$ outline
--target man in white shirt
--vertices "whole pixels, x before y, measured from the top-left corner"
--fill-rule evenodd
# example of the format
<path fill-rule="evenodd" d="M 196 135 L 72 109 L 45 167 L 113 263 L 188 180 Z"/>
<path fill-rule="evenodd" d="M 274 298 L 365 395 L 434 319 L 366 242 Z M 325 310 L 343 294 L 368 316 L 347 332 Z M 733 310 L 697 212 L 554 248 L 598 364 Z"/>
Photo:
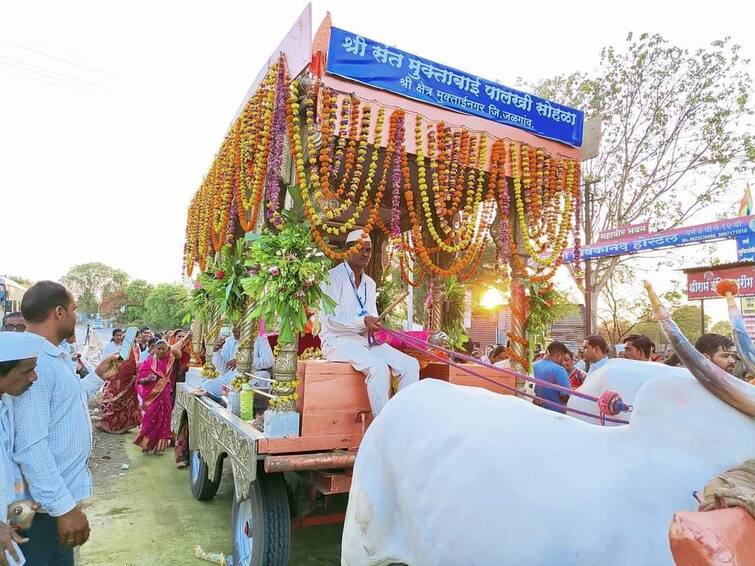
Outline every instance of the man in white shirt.
<path fill-rule="evenodd" d="M 73 296 L 63 285 L 49 281 L 41 281 L 32 286 L 23 296 L 21 308 L 30 332 L 43 338 L 36 370 L 38 379 L 33 386 L 14 400 L 14 417 L 15 435 L 14 458 L 20 469 L 31 497 L 42 506 L 28 533 L 30 541 L 21 546 L 28 562 L 35 565 L 73 566 L 73 547 L 84 544 L 89 536 L 89 523 L 78 503 L 92 495 L 92 482 L 88 464 L 92 443 L 88 399 L 98 391 L 103 382 L 94 371 L 81 380 L 71 369 L 64 352 L 57 346 L 74 332 L 76 320 L 76 306 Z"/>
<path fill-rule="evenodd" d="M 588 373 L 589 373 L 601 367 L 607 363 L 609 359 L 608 354 L 608 346 L 606 341 L 600 335 L 590 335 L 585 338 L 583 344 L 583 354 L 584 360 L 590 364 Z"/>
<path fill-rule="evenodd" d="M 275 359 L 267 337 L 265 336 L 256 336 L 253 346 L 253 359 L 252 372 L 255 377 L 251 381 L 252 386 L 259 389 L 270 390 L 270 382 L 256 378 L 260 377 L 269 379 L 272 375 L 272 369 L 275 363 Z M 230 384 L 236 376 L 236 365 L 233 363 L 233 367 L 225 371 L 218 378 L 209 378 L 203 380 L 200 388 L 212 396 L 218 399 L 222 396 L 222 386 Z M 233 362 L 235 362 L 235 350 Z"/>
<path fill-rule="evenodd" d="M 218 374 L 221 375 L 225 373 L 227 364 L 229 360 L 223 355 L 223 348 L 226 340 L 226 336 L 219 335 L 213 345 L 212 362 L 215 369 Z"/>
<path fill-rule="evenodd" d="M 370 347 L 366 333 L 379 331 L 381 327 L 376 305 L 376 285 L 373 279 L 363 272 L 370 260 L 372 247 L 369 237 L 361 230 L 356 230 L 347 235 L 346 246 L 352 246 L 359 241 L 363 242 L 361 249 L 349 255 L 345 261 L 329 271 L 328 281 L 322 285 L 323 292 L 337 302 L 335 314 L 327 315 L 322 308 L 320 315 L 322 328 L 320 334 L 323 356 L 330 361 L 347 362 L 366 376 L 367 390 L 373 416 L 377 416 L 389 399 L 391 369 L 399 376 L 399 390 L 419 381 L 419 365 L 416 359 L 401 352 L 386 344 Z"/>
<path fill-rule="evenodd" d="M 27 390 L 37 379 L 35 371 L 38 354 L 41 348 L 42 339 L 38 336 L 30 333 L 0 332 L 0 392 L 3 396 L 0 405 L 0 554 L 7 550 L 16 561 L 20 562 L 22 555 L 20 549 L 16 550 L 12 541 L 19 543 L 29 542 L 9 527 L 7 513 L 8 505 L 16 500 L 16 487 L 17 471 L 12 459 L 14 440 L 13 417 L 13 401 L 11 396 L 18 396 Z"/>
<path fill-rule="evenodd" d="M 226 365 L 222 368 L 215 368 L 221 373 L 229 369 L 234 369 L 236 366 L 236 354 L 238 346 L 238 342 L 240 335 L 240 328 L 238 324 L 232 327 L 232 335 L 227 337 L 221 351 L 226 361 Z"/>
<path fill-rule="evenodd" d="M 238 346 L 238 340 L 240 336 L 240 327 L 236 324 L 232 329 L 232 335 L 228 336 L 219 335 L 213 347 L 212 361 L 216 371 L 221 376 L 225 374 L 230 370 L 234 370 L 237 364 L 236 353 Z"/>

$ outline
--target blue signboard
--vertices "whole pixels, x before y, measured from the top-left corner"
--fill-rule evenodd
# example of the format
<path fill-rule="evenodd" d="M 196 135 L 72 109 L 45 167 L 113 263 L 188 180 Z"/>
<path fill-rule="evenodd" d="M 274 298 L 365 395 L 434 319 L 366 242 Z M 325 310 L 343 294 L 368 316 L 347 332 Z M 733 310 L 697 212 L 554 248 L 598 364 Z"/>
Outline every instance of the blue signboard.
<path fill-rule="evenodd" d="M 576 147 L 582 146 L 584 116 L 583 112 L 466 73 L 419 57 L 338 28 L 332 27 L 326 69 L 328 73 L 451 110 L 481 117 L 517 128 Z"/>
<path fill-rule="evenodd" d="M 581 258 L 586 260 L 623 255 L 663 248 L 680 246 L 718 239 L 749 238 L 751 242 L 755 242 L 755 216 L 747 216 L 731 219 L 648 234 L 638 237 L 606 242 L 586 247 L 581 250 Z M 573 250 L 569 249 L 564 252 L 564 262 L 573 262 Z M 752 245 L 748 245 L 746 251 L 753 252 Z M 740 261 L 747 258 L 739 258 Z"/>
<path fill-rule="evenodd" d="M 750 229 L 747 233 L 736 236 L 737 256 L 737 261 L 755 261 L 755 233 Z"/>

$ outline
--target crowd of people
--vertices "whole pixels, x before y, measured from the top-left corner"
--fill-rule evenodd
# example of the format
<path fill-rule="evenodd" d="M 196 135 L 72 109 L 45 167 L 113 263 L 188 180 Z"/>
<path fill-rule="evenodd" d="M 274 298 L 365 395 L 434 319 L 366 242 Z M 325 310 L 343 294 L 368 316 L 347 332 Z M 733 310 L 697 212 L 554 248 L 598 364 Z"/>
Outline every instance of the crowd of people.
<path fill-rule="evenodd" d="M 71 293 L 61 284 L 44 280 L 32 286 L 23 297 L 20 312 L 6 315 L 0 335 L 0 429 L 2 452 L 0 456 L 0 555 L 6 550 L 17 558 L 22 551 L 29 565 L 73 565 L 73 548 L 86 542 L 89 536 L 88 520 L 79 503 L 93 493 L 88 461 L 92 446 L 89 401 L 101 391 L 99 430 L 118 435 L 139 428 L 134 441 L 146 455 L 163 454 L 173 440 L 178 468 L 188 464 L 188 440 L 185 428 L 175 439 L 170 429 L 176 383 L 184 380 L 191 358 L 191 333 L 180 328 L 161 334 L 145 326 L 135 333 L 115 329 L 96 366 L 75 352 L 76 303 Z M 362 249 L 331 270 L 323 289 L 338 302 L 334 313 L 321 316 L 322 351 L 327 360 L 347 362 L 365 375 L 368 396 L 375 417 L 389 400 L 391 373 L 399 378 L 399 390 L 419 380 L 418 360 L 388 345 L 371 345 L 367 333 L 382 328 L 375 304 L 376 284 L 363 270 L 370 259 L 371 244 L 367 239 Z M 538 406 L 564 413 L 570 390 L 581 386 L 589 374 L 608 363 L 612 353 L 606 340 L 598 335 L 587 336 L 576 353 L 557 340 L 538 353 L 532 371 L 539 381 L 534 390 Z M 198 390 L 220 400 L 222 385 L 231 383 L 237 375 L 238 326 L 229 337 L 219 337 L 213 348 L 212 361 L 220 377 L 204 380 Z M 704 334 L 694 346 L 714 364 L 728 372 L 735 372 L 736 359 L 732 340 L 719 334 Z M 639 362 L 661 361 L 671 365 L 679 364 L 673 355 L 660 355 L 649 337 L 635 333 L 624 338 L 619 356 Z M 256 388 L 269 389 L 274 358 L 267 337 L 261 332 L 253 344 L 253 374 Z M 5 512 L 10 502 L 25 500 L 37 511 L 31 527 L 20 536 Z M 501 344 L 479 359 L 498 367 L 511 368 L 510 348 Z M 365 237 L 359 230 L 349 235 L 351 242 Z M 560 384 L 559 390 L 547 384 Z"/>
<path fill-rule="evenodd" d="M 92 494 L 92 483 L 88 465 L 92 442 L 89 402 L 101 391 L 99 429 L 107 433 L 120 434 L 139 428 L 135 441 L 145 454 L 163 454 L 173 439 L 170 426 L 176 383 L 183 380 L 190 361 L 191 334 L 180 328 L 161 335 L 144 326 L 138 331 L 132 343 L 124 345 L 124 331 L 114 329 L 96 366 L 76 352 L 76 305 L 73 295 L 61 284 L 43 280 L 30 288 L 22 298 L 21 311 L 6 314 L 0 336 L 0 432 L 2 436 L 2 465 L 0 469 L 0 565 L 5 563 L 4 550 L 17 562 L 23 557 L 31 565 L 74 565 L 73 549 L 89 539 L 89 525 L 80 503 Z M 28 501 L 36 512 L 30 528 L 19 535 L 6 513 L 9 503 L 20 500 Z M 177 463 L 181 468 L 187 465 L 188 449 L 176 442 Z"/>
<path fill-rule="evenodd" d="M 606 340 L 601 335 L 590 335 L 585 338 L 580 349 L 575 354 L 561 341 L 550 342 L 544 351 L 537 347 L 534 358 L 533 371 L 535 378 L 567 388 L 576 389 L 584 383 L 588 373 L 602 367 L 613 357 L 628 359 L 643 362 L 655 362 L 673 366 L 682 366 L 677 356 L 671 350 L 662 353 L 656 352 L 656 345 L 648 336 L 640 334 L 630 334 L 622 339 L 623 350 L 614 353 Z M 712 333 L 705 333 L 695 343 L 695 348 L 708 360 L 725 371 L 740 378 L 749 379 L 754 378 L 736 372 L 738 358 L 735 352 L 733 340 L 723 335 Z M 536 403 L 546 408 L 559 412 L 565 412 L 564 408 L 570 396 L 561 389 L 555 389 L 539 384 L 535 386 Z M 472 348 L 472 353 L 482 361 L 510 370 L 510 346 L 496 345 L 485 355 L 478 349 Z"/>

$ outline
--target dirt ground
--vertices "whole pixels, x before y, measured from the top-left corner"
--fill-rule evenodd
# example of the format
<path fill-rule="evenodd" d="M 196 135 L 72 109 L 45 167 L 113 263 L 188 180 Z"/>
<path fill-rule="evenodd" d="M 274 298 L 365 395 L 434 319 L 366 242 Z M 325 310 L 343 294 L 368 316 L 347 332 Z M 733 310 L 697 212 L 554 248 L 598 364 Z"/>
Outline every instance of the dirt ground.
<path fill-rule="evenodd" d="M 95 430 L 93 449 L 90 462 L 94 483 L 94 495 L 88 502 L 85 509 L 91 525 L 91 539 L 81 548 L 79 565 L 88 566 L 174 566 L 211 564 L 193 557 L 194 546 L 200 544 L 208 552 L 228 552 L 230 548 L 230 525 L 233 484 L 230 466 L 225 466 L 217 496 L 212 501 L 200 502 L 194 499 L 189 489 L 188 469 L 176 470 L 172 450 L 162 456 L 144 456 L 132 443 L 136 431 L 123 435 L 110 435 Z M 293 531 L 290 564 L 308 566 L 336 565 L 340 563 L 340 547 L 341 525 L 329 525 Z M 93 402 L 93 420 L 98 419 Z"/>

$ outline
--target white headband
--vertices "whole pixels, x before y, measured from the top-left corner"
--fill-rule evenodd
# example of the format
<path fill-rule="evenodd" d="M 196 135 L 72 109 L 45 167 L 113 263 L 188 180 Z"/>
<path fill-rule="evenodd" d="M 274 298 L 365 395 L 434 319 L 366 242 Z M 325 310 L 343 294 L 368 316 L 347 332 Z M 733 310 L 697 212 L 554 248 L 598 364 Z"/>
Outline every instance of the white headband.
<path fill-rule="evenodd" d="M 365 233 L 363 229 L 358 229 L 349 233 L 346 239 L 346 243 L 356 242 L 362 239 L 370 240 L 369 235 Z"/>

